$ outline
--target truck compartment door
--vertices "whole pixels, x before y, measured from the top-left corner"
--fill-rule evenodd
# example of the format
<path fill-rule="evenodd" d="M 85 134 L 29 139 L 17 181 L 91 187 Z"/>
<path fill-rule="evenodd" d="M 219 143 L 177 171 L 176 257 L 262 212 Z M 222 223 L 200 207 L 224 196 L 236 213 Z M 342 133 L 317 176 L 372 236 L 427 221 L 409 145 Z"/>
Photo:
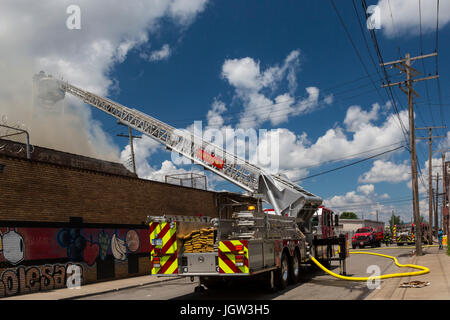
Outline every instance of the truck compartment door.
<path fill-rule="evenodd" d="M 248 252 L 248 240 L 231 240 L 229 241 L 220 241 L 218 250 L 219 270 L 219 274 L 232 274 L 236 273 L 243 274 L 241 273 L 247 274 L 249 273 Z"/>
<path fill-rule="evenodd" d="M 150 249 L 151 271 L 151 275 L 162 274 L 178 274 L 178 265 L 176 231 L 176 222 L 151 222 L 149 226 L 150 228 Z"/>

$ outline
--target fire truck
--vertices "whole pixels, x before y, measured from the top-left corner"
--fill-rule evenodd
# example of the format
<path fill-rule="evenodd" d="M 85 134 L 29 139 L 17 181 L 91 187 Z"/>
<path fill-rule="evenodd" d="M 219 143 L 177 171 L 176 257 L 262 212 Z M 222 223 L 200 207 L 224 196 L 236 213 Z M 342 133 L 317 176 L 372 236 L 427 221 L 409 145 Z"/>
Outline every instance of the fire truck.
<path fill-rule="evenodd" d="M 196 290 L 204 290 L 203 286 L 212 287 L 241 278 L 262 278 L 270 289 L 285 288 L 289 282 L 294 283 L 299 281 L 302 268 L 310 264 L 310 254 L 327 265 L 334 259 L 343 263 L 343 269 L 345 274 L 345 260 L 348 255 L 345 236 L 337 236 L 333 229 L 338 223 L 337 216 L 329 209 L 322 206 L 322 199 L 278 174 L 271 174 L 260 168 L 187 131 L 177 129 L 150 116 L 107 99 L 40 72 L 34 79 L 38 94 L 40 83 L 45 83 L 44 91 L 49 88 L 48 81 L 55 81 L 60 95 L 70 94 L 114 117 L 122 123 L 146 135 L 175 152 L 243 189 L 258 200 L 256 207 L 249 202 L 230 204 L 231 212 L 225 216 L 219 212 L 219 217 L 157 216 L 147 216 L 150 230 L 150 253 L 151 274 L 161 276 L 172 276 L 199 277 L 200 283 Z M 264 212 L 262 201 L 274 208 Z"/>
<path fill-rule="evenodd" d="M 406 224 L 398 224 L 393 226 L 393 240 L 398 246 L 402 246 L 406 244 L 410 245 L 415 244 L 415 227 L 414 223 L 408 223 Z M 428 239 L 430 232 L 429 224 L 424 222 L 421 223 L 422 237 L 422 243 L 428 244 Z"/>

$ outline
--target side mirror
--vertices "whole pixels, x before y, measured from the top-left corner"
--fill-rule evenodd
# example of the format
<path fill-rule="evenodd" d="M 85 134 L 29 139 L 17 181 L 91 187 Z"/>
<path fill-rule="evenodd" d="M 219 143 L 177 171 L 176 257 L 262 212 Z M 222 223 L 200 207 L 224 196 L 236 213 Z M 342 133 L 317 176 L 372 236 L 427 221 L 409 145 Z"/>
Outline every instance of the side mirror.
<path fill-rule="evenodd" d="M 339 216 L 336 215 L 335 218 L 335 226 L 338 227 L 339 225 Z"/>

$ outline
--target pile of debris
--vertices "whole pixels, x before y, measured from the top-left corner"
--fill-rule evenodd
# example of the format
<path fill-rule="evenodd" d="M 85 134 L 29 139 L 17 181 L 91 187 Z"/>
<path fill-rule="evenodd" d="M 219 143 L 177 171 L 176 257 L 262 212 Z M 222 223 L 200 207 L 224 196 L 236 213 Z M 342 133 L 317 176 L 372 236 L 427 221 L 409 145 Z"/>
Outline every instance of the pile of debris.
<path fill-rule="evenodd" d="M 400 288 L 420 288 L 431 285 L 430 284 L 430 282 L 416 281 L 409 281 L 411 282 L 407 282 L 401 283 Z"/>
<path fill-rule="evenodd" d="M 183 238 L 184 242 L 184 252 L 187 253 L 213 252 L 214 248 L 214 228 L 203 228 L 199 230 L 195 230 L 190 233 Z"/>

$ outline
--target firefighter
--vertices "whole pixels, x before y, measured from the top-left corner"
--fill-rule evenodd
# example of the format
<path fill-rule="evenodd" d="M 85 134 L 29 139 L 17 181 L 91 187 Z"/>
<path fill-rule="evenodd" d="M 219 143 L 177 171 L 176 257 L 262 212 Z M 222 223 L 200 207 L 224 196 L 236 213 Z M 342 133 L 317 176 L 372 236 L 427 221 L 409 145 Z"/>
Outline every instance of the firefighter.
<path fill-rule="evenodd" d="M 391 239 L 390 233 L 386 233 L 388 232 L 384 233 L 383 242 L 385 242 L 385 245 L 388 246 L 389 246 L 389 245 L 391 241 L 390 237 Z"/>

